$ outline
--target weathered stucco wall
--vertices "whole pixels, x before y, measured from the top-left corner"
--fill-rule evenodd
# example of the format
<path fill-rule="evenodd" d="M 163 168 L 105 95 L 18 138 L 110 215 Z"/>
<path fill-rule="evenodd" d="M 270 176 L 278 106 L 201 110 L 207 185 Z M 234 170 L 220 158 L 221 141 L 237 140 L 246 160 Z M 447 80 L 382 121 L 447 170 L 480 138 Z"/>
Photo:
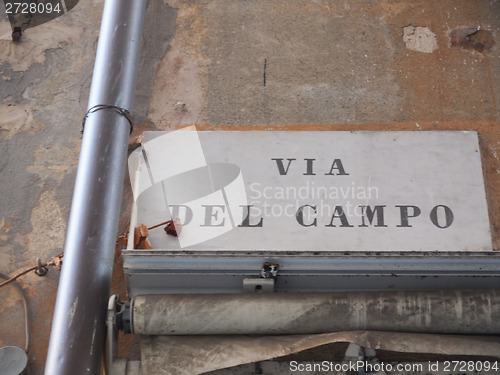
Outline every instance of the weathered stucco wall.
<path fill-rule="evenodd" d="M 412 1 L 317 1 L 149 0 L 134 112 L 136 127 L 131 142 L 144 130 L 176 128 L 186 124 L 197 124 L 199 129 L 292 130 L 475 130 L 479 131 L 494 247 L 500 251 L 500 81 L 496 78 L 500 68 L 500 2 L 476 0 Z M 10 27 L 3 15 L 0 23 L 0 271 L 13 273 L 62 252 L 80 144 L 79 128 L 86 109 L 103 1 L 81 1 L 71 12 L 51 22 L 26 31 L 19 44 L 11 43 Z M 32 322 L 31 374 L 42 375 L 59 273 L 51 269 L 48 276 L 40 278 L 32 274 L 22 277 L 21 283 L 28 297 Z M 23 345 L 21 309 L 13 287 L 0 288 L 0 346 L 10 344 Z M 120 229 L 126 231 L 131 200 L 130 190 L 125 182 L 124 203 Z M 113 288 L 124 292 L 118 259 Z M 121 354 L 136 354 L 135 347 L 128 345 Z"/>

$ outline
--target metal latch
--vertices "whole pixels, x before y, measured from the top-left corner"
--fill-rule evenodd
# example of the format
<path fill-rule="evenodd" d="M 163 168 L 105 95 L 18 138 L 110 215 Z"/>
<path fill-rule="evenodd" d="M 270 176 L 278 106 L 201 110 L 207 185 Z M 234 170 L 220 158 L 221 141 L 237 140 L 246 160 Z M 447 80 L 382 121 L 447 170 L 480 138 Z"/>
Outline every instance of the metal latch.
<path fill-rule="evenodd" d="M 253 293 L 274 292 L 275 282 L 279 269 L 279 265 L 274 263 L 264 262 L 260 271 L 259 278 L 247 278 L 243 279 L 243 293 Z"/>

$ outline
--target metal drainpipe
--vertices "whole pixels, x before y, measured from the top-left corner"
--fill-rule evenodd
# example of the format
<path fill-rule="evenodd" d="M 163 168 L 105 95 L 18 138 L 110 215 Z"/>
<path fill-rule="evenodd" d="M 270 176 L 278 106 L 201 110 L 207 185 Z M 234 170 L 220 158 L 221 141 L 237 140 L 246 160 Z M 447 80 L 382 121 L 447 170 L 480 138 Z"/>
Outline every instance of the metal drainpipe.
<path fill-rule="evenodd" d="M 45 369 L 45 375 L 60 375 L 99 374 L 104 347 L 106 308 L 110 290 L 116 237 L 127 154 L 127 149 L 130 127 L 127 118 L 110 108 L 91 113 L 88 117 L 85 126 L 65 246 L 64 262 L 60 279 Z M 88 108 L 103 104 L 115 106 L 130 110 L 132 105 L 146 0 L 106 0 L 101 25 Z"/>

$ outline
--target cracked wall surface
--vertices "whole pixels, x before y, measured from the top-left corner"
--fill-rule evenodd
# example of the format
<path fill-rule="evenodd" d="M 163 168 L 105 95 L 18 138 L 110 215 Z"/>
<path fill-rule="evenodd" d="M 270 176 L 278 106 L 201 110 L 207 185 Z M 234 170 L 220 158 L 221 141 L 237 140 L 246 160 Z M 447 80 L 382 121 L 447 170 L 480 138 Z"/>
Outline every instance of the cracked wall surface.
<path fill-rule="evenodd" d="M 136 138 L 144 130 L 168 130 L 195 123 L 201 130 L 221 129 L 256 130 L 474 130 L 479 132 L 494 248 L 500 251 L 500 83 L 497 77 L 500 70 L 500 2 L 481 0 L 408 1 L 272 0 L 235 1 L 231 0 L 149 0 L 133 112 L 135 129 L 131 139 L 131 148 L 136 147 Z M 19 45 L 11 42 L 10 27 L 1 8 L 0 36 L 0 272 L 15 273 L 36 263 L 38 257 L 46 260 L 62 251 L 80 148 L 80 125 L 86 109 L 104 1 L 82 1 L 68 14 L 25 32 Z M 29 300 L 33 342 L 29 357 L 32 375 L 42 375 L 59 273 L 52 269 L 43 279 L 31 273 L 19 279 Z M 0 345 L 23 345 L 20 304 L 14 288 L 0 289 Z M 130 187 L 126 180 L 119 231 L 127 230 L 131 204 Z M 121 354 L 137 358 L 137 349 L 131 336 L 121 337 Z M 125 293 L 118 257 L 113 282 L 113 290 Z"/>

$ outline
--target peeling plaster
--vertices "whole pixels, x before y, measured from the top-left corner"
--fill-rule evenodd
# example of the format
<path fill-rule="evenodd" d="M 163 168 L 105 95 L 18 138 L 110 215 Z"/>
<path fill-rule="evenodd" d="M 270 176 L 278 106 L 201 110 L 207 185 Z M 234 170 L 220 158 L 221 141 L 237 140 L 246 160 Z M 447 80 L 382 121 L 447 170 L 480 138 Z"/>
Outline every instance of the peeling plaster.
<path fill-rule="evenodd" d="M 43 182 L 52 177 L 59 185 L 65 176 L 69 173 L 73 172 L 77 167 L 80 150 L 81 140 L 74 138 L 72 139 L 73 147 L 66 147 L 59 144 L 55 144 L 52 146 L 41 145 L 34 153 L 35 160 L 33 164 L 27 167 L 28 172 L 38 175 Z"/>
<path fill-rule="evenodd" d="M 436 36 L 428 27 L 424 27 L 409 25 L 403 28 L 403 34 L 402 38 L 405 43 L 407 49 L 418 52 L 431 53 L 438 49 L 438 45 Z"/>
<path fill-rule="evenodd" d="M 42 64 L 45 62 L 45 52 L 49 49 L 62 48 L 64 43 L 78 43 L 83 33 L 83 29 L 74 25 L 68 25 L 61 23 L 58 19 L 39 26 L 35 30 L 31 29 L 23 33 L 21 43 L 12 43 L 12 39 L 10 33 L 2 33 L 0 36 L 0 56 L 2 56 L 2 61 L 10 63 L 13 71 L 26 71 L 33 65 L 37 63 Z"/>
<path fill-rule="evenodd" d="M 55 190 L 49 190 L 42 193 L 39 200 L 39 204 L 33 208 L 30 220 L 33 230 L 28 235 L 27 251 L 24 253 L 24 257 L 33 259 L 40 258 L 46 258 L 48 254 L 53 254 L 55 249 L 62 249 L 64 245 L 65 234 L 66 230 L 66 223 L 63 217 L 61 209 L 55 198 Z"/>
<path fill-rule="evenodd" d="M 38 120 L 30 106 L 23 104 L 15 105 L 17 104 L 2 104 L 0 107 L 0 131 L 4 136 L 8 140 L 18 133 L 29 132 L 36 133 L 42 131 L 46 128 L 45 124 Z"/>

